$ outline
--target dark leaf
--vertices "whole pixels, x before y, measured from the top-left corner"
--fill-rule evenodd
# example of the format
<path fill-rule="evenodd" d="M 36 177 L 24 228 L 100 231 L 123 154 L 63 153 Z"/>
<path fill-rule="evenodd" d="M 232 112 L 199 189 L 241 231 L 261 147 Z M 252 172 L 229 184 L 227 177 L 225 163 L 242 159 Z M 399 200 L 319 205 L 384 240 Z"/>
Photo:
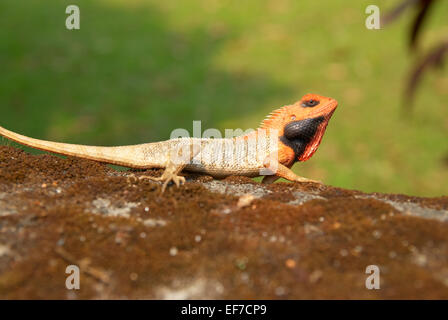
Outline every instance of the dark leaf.
<path fill-rule="evenodd" d="M 443 59 L 445 54 L 448 54 L 448 40 L 447 40 L 432 50 L 421 59 L 414 67 L 411 73 L 405 92 L 405 105 L 412 106 L 412 102 L 414 101 L 415 93 L 418 85 L 421 80 L 424 73 L 431 67 L 435 67 L 442 66 Z"/>
<path fill-rule="evenodd" d="M 382 19 L 382 24 L 385 25 L 390 23 L 397 19 L 407 8 L 420 2 L 420 0 L 403 0 L 397 7 L 390 12 L 387 13 Z"/>
<path fill-rule="evenodd" d="M 442 161 L 443 165 L 448 168 L 448 154 L 447 154 L 443 157 Z"/>
<path fill-rule="evenodd" d="M 416 17 L 413 22 L 412 29 L 411 27 L 410 41 L 410 45 L 411 49 L 416 49 L 417 45 L 418 36 L 423 27 L 425 21 L 425 17 L 429 16 L 428 15 L 427 13 L 432 6 L 435 1 L 433 0 L 420 0 L 420 3 L 418 12 Z"/>

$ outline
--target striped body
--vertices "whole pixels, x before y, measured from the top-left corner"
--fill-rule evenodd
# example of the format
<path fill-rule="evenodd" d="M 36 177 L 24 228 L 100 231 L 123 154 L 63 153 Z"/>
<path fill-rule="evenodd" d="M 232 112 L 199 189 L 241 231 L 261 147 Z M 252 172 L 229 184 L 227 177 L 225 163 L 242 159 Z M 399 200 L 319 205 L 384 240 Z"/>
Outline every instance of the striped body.
<path fill-rule="evenodd" d="M 174 161 L 178 150 L 187 150 L 186 158 L 180 157 L 179 163 L 188 163 L 183 170 L 192 172 L 205 173 L 215 177 L 223 177 L 231 175 L 241 175 L 253 177 L 260 175 L 260 170 L 264 170 L 264 163 L 267 157 L 276 153 L 278 148 L 278 136 L 264 139 L 252 139 L 255 135 L 226 139 L 188 138 L 173 139 L 156 143 L 150 143 L 145 145 L 143 152 L 145 160 L 152 167 L 165 167 L 168 161 Z M 195 147 L 200 148 L 198 153 L 189 162 L 188 159 L 189 152 L 193 152 Z"/>

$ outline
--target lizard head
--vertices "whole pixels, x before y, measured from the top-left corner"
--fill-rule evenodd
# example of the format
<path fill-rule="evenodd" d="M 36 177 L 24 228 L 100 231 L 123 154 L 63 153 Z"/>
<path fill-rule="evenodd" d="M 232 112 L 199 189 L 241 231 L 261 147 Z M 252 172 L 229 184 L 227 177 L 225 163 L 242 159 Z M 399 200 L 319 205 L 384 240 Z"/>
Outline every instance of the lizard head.
<path fill-rule="evenodd" d="M 280 144 L 284 147 L 292 149 L 294 153 L 294 161 L 306 161 L 312 156 L 319 146 L 328 123 L 338 104 L 334 99 L 314 94 L 307 94 L 299 101 L 291 105 L 287 105 L 272 112 L 261 124 L 260 129 L 274 129 L 278 130 L 280 139 Z"/>

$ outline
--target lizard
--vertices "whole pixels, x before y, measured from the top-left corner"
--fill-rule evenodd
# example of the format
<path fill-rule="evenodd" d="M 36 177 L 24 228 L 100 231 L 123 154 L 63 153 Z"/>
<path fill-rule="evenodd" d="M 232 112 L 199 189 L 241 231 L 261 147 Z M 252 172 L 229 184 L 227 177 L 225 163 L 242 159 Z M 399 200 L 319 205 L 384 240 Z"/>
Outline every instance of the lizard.
<path fill-rule="evenodd" d="M 177 186 L 186 182 L 185 177 L 179 175 L 182 171 L 193 172 L 210 175 L 215 178 L 221 178 L 232 175 L 238 175 L 252 177 L 263 175 L 262 183 L 270 184 L 281 178 L 294 182 L 319 182 L 296 175 L 291 169 L 294 163 L 308 160 L 316 151 L 320 144 L 328 123 L 338 105 L 337 100 L 315 94 L 307 94 L 294 104 L 284 106 L 273 111 L 261 122 L 259 128 L 246 134 L 231 138 L 200 138 L 184 137 L 143 144 L 111 147 L 93 146 L 54 142 L 32 138 L 8 130 L 0 126 L 0 135 L 24 145 L 38 149 L 68 156 L 72 156 L 112 164 L 141 169 L 160 168 L 165 169 L 160 177 L 140 176 L 139 179 L 147 179 L 163 182 L 161 192 L 163 193 L 171 181 Z"/>

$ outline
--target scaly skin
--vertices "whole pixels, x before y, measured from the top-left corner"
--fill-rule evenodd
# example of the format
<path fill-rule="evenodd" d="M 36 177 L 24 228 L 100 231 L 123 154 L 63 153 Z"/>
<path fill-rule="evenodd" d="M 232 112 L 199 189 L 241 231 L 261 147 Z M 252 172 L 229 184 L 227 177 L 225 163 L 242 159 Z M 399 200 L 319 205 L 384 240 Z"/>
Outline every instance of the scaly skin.
<path fill-rule="evenodd" d="M 146 176 L 140 177 L 163 182 L 162 193 L 171 180 L 178 186 L 185 182 L 185 178 L 178 175 L 182 170 L 207 174 L 216 177 L 225 177 L 230 175 L 255 176 L 264 175 L 263 183 L 271 183 L 282 177 L 290 181 L 305 182 L 317 182 L 296 175 L 290 169 L 295 162 L 308 160 L 318 148 L 329 120 L 338 105 L 336 100 L 313 94 L 307 94 L 299 101 L 292 105 L 288 105 L 274 111 L 263 121 L 257 130 L 245 135 L 229 139 L 216 139 L 182 138 L 130 146 L 108 147 L 77 145 L 40 140 L 24 136 L 0 127 L 0 135 L 27 146 L 60 154 L 67 155 L 135 168 L 166 168 L 161 177 L 157 178 Z"/>

